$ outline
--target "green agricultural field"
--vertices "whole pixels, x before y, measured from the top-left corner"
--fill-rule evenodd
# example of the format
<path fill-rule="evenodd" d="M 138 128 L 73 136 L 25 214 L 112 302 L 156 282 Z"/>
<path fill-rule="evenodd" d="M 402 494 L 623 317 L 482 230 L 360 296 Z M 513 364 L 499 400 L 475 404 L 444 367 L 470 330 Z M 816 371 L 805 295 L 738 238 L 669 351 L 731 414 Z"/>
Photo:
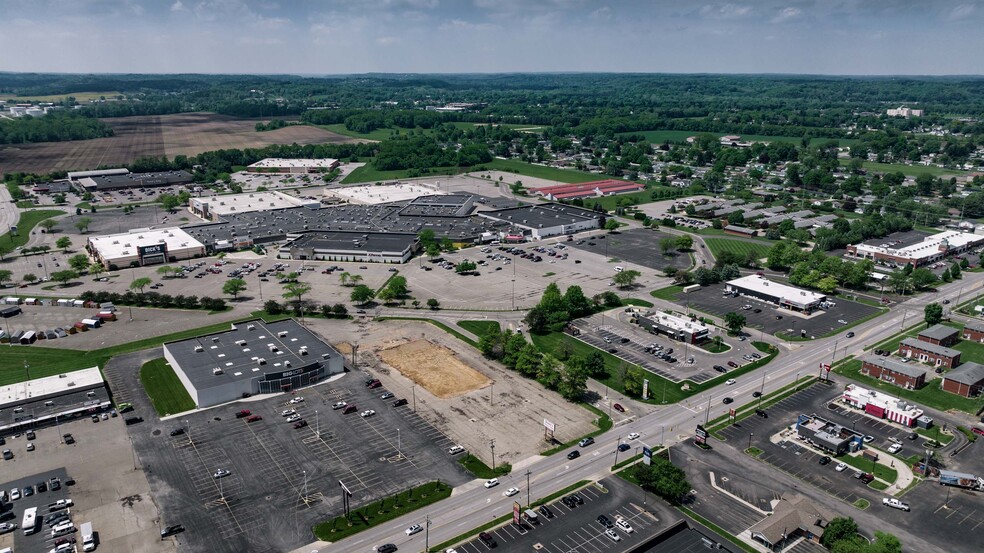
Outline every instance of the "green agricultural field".
<path fill-rule="evenodd" d="M 374 169 L 371 165 L 371 160 L 368 160 L 367 165 L 358 168 L 344 178 L 341 182 L 343 184 L 370 183 L 405 179 L 409 178 L 410 170 L 381 171 Z M 446 167 L 442 168 L 433 168 L 423 177 L 437 175 L 448 175 L 460 173 L 461 169 L 454 167 Z"/>
<path fill-rule="evenodd" d="M 314 126 L 339 134 L 355 138 L 378 141 L 386 140 L 398 135 L 405 135 L 411 130 L 418 134 L 430 134 L 433 130 L 420 128 L 413 129 L 401 127 L 385 128 L 377 129 L 367 133 L 362 133 L 347 129 L 344 123 L 324 125 L 314 125 Z M 541 126 L 537 126 L 514 124 L 502 124 L 497 126 L 518 130 L 521 132 L 539 132 L 545 128 Z M 479 126 L 486 126 L 481 123 L 457 122 L 452 122 L 451 125 L 464 130 L 473 129 Z"/>
<path fill-rule="evenodd" d="M 195 403 L 173 370 L 163 357 L 146 362 L 140 369 L 140 380 L 159 415 L 165 416 L 179 413 L 194 409 Z"/>
<path fill-rule="evenodd" d="M 707 246 L 716 258 L 725 252 L 732 252 L 744 258 L 748 252 L 754 252 L 757 257 L 761 259 L 767 256 L 770 248 L 769 244 L 763 243 L 761 244 L 743 240 L 724 238 L 705 238 L 704 240 Z"/>
<path fill-rule="evenodd" d="M 919 165 L 912 166 L 903 164 L 882 163 L 865 161 L 862 166 L 869 171 L 887 173 L 900 172 L 908 176 L 917 176 L 921 174 L 928 173 L 935 177 L 954 176 L 967 175 L 966 171 L 923 166 Z"/>
<path fill-rule="evenodd" d="M 659 144 L 664 142 L 677 143 L 683 143 L 689 137 L 704 134 L 712 135 L 718 138 L 730 134 L 738 134 L 744 141 L 775 142 L 784 141 L 799 145 L 802 137 L 788 136 L 762 135 L 746 135 L 738 133 L 708 132 L 669 130 L 656 130 L 654 131 L 640 131 L 619 133 L 623 136 L 630 135 L 643 135 L 650 143 Z M 848 146 L 856 142 L 856 140 L 839 138 L 819 138 L 810 138 L 810 145 L 816 145 L 831 140 L 836 140 L 840 146 Z"/>

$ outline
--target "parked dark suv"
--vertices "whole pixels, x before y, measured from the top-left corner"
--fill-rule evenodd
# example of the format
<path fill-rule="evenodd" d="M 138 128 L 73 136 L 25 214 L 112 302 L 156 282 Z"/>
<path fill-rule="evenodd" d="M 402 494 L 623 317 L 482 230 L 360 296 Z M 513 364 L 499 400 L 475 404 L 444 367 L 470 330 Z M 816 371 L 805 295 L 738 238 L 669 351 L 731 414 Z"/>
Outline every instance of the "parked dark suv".
<path fill-rule="evenodd" d="M 607 529 L 614 528 L 614 524 L 606 515 L 602 514 L 597 517 L 597 521 L 603 526 Z"/>
<path fill-rule="evenodd" d="M 479 538 L 488 548 L 493 548 L 497 547 L 497 543 L 491 535 L 486 532 L 482 532 L 479 534 Z"/>

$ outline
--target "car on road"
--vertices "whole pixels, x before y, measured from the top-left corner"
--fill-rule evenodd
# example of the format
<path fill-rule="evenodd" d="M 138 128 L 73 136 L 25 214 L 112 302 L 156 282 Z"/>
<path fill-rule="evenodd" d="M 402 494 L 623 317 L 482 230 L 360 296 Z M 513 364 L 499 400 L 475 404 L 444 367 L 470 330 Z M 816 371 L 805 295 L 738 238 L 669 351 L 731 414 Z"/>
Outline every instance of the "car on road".
<path fill-rule="evenodd" d="M 335 410 L 341 409 L 347 406 L 347 402 L 341 401 L 336 403 L 332 404 L 332 409 Z"/>
<path fill-rule="evenodd" d="M 251 423 L 256 422 L 262 420 L 262 416 L 258 415 L 254 415 L 252 416 L 251 416 L 246 419 L 247 423 Z"/>
<path fill-rule="evenodd" d="M 620 529 L 628 534 L 634 533 L 634 528 L 625 520 L 621 518 L 616 518 L 616 526 Z"/>
<path fill-rule="evenodd" d="M 842 472 L 848 468 L 847 464 L 843 462 L 841 462 L 836 465 L 835 470 L 838 472 Z"/>
<path fill-rule="evenodd" d="M 573 460 L 579 457 L 580 455 L 579 451 L 575 450 L 572 451 L 567 454 L 567 458 L 570 460 Z"/>
<path fill-rule="evenodd" d="M 734 379 L 728 379 L 725 383 L 730 386 L 730 385 L 734 385 L 736 382 L 736 380 Z"/>
<path fill-rule="evenodd" d="M 424 529 L 418 524 L 413 524 L 405 530 L 405 532 L 407 536 L 411 536 L 422 531 Z"/>
<path fill-rule="evenodd" d="M 762 396 L 762 393 L 759 391 L 755 391 L 752 395 L 753 398 L 758 398 Z"/>
<path fill-rule="evenodd" d="M 846 335 L 847 338 L 852 338 L 856 335 L 855 334 L 852 330 L 852 332 L 848 332 Z"/>
<path fill-rule="evenodd" d="M 484 484 L 485 488 L 489 489 L 496 486 L 500 483 L 499 482 L 497 478 L 487 480 Z"/>
<path fill-rule="evenodd" d="M 403 406 L 408 404 L 408 400 L 404 398 L 400 398 L 393 402 L 393 406 L 396 407 Z"/>
<path fill-rule="evenodd" d="M 606 529 L 605 531 L 605 535 L 612 540 L 612 541 L 617 542 L 621 541 L 621 538 L 617 532 L 613 529 Z"/>
<path fill-rule="evenodd" d="M 398 549 L 396 545 L 389 543 L 378 546 L 376 549 L 377 553 L 395 553 Z"/>
<path fill-rule="evenodd" d="M 909 505 L 895 498 L 883 498 L 882 502 L 883 506 L 890 507 L 908 512 L 910 509 Z"/>
<path fill-rule="evenodd" d="M 822 456 L 819 460 L 819 464 L 822 465 L 826 465 L 830 463 L 832 459 L 828 456 Z"/>
<path fill-rule="evenodd" d="M 217 479 L 225 477 L 231 474 L 230 470 L 220 468 L 213 473 L 213 478 Z"/>
<path fill-rule="evenodd" d="M 579 441 L 578 445 L 581 447 L 585 447 L 594 443 L 594 439 L 591 437 L 586 437 Z"/>
<path fill-rule="evenodd" d="M 640 434 L 636 432 L 632 432 L 628 434 L 627 438 L 630 440 L 636 439 L 640 437 Z"/>
<path fill-rule="evenodd" d="M 287 409 L 281 412 L 281 416 L 286 417 L 296 414 L 296 410 L 294 409 Z"/>
<path fill-rule="evenodd" d="M 629 444 L 623 443 L 622 443 L 618 445 L 617 449 L 619 452 L 623 452 L 629 450 L 630 448 Z"/>
<path fill-rule="evenodd" d="M 503 496 L 508 497 L 514 496 L 514 495 L 518 494 L 520 490 L 516 487 L 512 487 L 503 492 Z"/>
<path fill-rule="evenodd" d="M 618 403 L 614 403 L 612 407 L 617 411 L 621 413 L 624 413 L 625 411 L 624 407 Z"/>
<path fill-rule="evenodd" d="M 386 392 L 382 394 L 381 393 L 380 399 L 386 400 L 391 398 L 395 395 L 391 392 Z"/>
<path fill-rule="evenodd" d="M 370 409 L 371 410 L 367 410 L 360 413 L 360 416 L 364 418 L 370 417 L 376 414 L 376 412 L 375 411 Z"/>
<path fill-rule="evenodd" d="M 297 414 L 293 414 L 295 415 L 291 415 L 286 418 L 286 422 L 290 423 L 298 421 L 302 419 L 301 415 Z"/>
<path fill-rule="evenodd" d="M 724 397 L 722 401 L 723 401 L 723 404 L 730 404 L 734 401 L 733 398 L 729 397 Z"/>

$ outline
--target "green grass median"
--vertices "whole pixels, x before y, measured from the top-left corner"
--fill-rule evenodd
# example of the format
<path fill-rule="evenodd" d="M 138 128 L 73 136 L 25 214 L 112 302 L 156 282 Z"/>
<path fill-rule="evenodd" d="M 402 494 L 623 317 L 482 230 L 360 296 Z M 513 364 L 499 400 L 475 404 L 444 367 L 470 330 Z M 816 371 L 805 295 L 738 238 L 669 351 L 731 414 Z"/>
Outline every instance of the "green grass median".
<path fill-rule="evenodd" d="M 172 368 L 163 357 L 146 362 L 141 368 L 139 375 L 142 384 L 157 412 L 161 417 L 188 411 L 196 408 L 194 401 L 188 393 Z"/>
<path fill-rule="evenodd" d="M 351 511 L 348 518 L 342 516 L 314 525 L 313 532 L 317 538 L 324 541 L 335 542 L 377 525 L 399 517 L 449 497 L 452 491 L 452 487 L 436 480 L 382 499 Z"/>

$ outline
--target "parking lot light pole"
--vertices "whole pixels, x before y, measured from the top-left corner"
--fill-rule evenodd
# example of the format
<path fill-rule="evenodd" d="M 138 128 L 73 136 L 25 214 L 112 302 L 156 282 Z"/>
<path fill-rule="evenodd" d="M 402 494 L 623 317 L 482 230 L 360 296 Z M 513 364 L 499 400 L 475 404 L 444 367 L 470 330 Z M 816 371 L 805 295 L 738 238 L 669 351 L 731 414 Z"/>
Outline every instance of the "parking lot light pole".
<path fill-rule="evenodd" d="M 318 412 L 318 410 L 315 410 L 316 420 L 316 435 L 319 439 L 320 437 L 320 422 Z"/>
<path fill-rule="evenodd" d="M 525 473 L 527 480 L 527 496 L 528 494 L 527 503 L 527 508 L 529 509 L 531 505 L 531 493 L 530 480 L 531 472 L 528 468 Z"/>
<path fill-rule="evenodd" d="M 415 385 L 412 385 L 412 394 L 413 408 L 414 412 L 416 412 L 416 408 L 415 391 Z"/>
<path fill-rule="evenodd" d="M 492 463 L 492 469 L 494 472 L 495 468 L 495 462 L 494 453 L 495 443 L 495 439 L 491 439 L 490 442 L 491 453 Z"/>
<path fill-rule="evenodd" d="M 400 430 L 398 427 L 397 431 L 398 435 L 398 456 L 402 456 L 401 449 L 401 439 Z"/>
<path fill-rule="evenodd" d="M 748 445 L 747 449 L 750 449 L 751 447 L 751 441 L 754 434 L 752 433 L 754 432 L 750 432 L 749 435 Z"/>
<path fill-rule="evenodd" d="M 304 480 L 303 489 L 303 495 L 302 499 L 305 503 L 306 505 L 307 501 L 307 483 L 306 470 L 303 470 L 302 472 Z"/>

